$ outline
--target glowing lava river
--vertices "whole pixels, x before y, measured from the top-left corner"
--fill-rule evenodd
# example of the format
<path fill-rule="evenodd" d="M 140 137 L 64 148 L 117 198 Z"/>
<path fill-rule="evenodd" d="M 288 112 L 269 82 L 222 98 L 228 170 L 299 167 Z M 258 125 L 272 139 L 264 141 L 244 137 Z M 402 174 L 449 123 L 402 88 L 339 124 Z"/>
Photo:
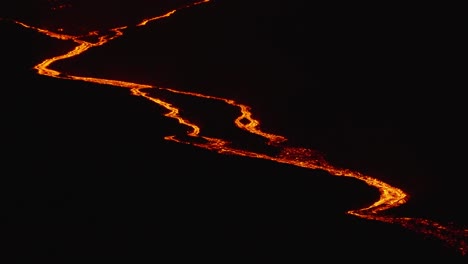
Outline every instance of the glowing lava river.
<path fill-rule="evenodd" d="M 188 130 L 187 135 L 180 137 L 173 135 L 168 135 L 164 139 L 184 144 L 188 144 L 222 154 L 243 156 L 251 158 L 262 159 L 295 166 L 313 170 L 323 170 L 335 176 L 348 177 L 357 179 L 376 189 L 380 192 L 380 198 L 368 207 L 347 211 L 348 214 L 365 219 L 400 225 L 408 229 L 438 238 L 464 255 L 468 252 L 468 246 L 467 242 L 468 230 L 445 226 L 427 219 L 389 216 L 382 212 L 397 207 L 407 202 L 410 196 L 402 190 L 370 176 L 364 175 L 359 172 L 336 167 L 330 164 L 313 150 L 300 147 L 282 146 L 287 139 L 283 136 L 265 132 L 260 129 L 260 122 L 253 118 L 250 107 L 230 99 L 198 93 L 178 90 L 174 88 L 166 88 L 154 85 L 137 83 L 118 80 L 65 74 L 53 69 L 54 62 L 71 58 L 84 53 L 91 49 L 105 44 L 124 35 L 127 26 L 116 27 L 104 33 L 90 32 L 86 35 L 78 36 L 63 34 L 40 28 L 18 21 L 14 21 L 19 25 L 56 39 L 67 41 L 72 41 L 76 44 L 75 48 L 62 55 L 49 58 L 34 66 L 38 74 L 54 78 L 89 82 L 114 86 L 129 89 L 132 95 L 142 97 L 154 103 L 167 109 L 166 117 L 176 119 L 182 126 L 186 126 Z M 158 91 L 166 93 L 177 94 L 194 97 L 203 100 L 210 100 L 217 101 L 238 109 L 239 115 L 233 122 L 237 128 L 264 138 L 269 146 L 278 149 L 278 154 L 267 154 L 245 148 L 235 147 L 226 139 L 204 136 L 199 125 L 182 116 L 179 107 L 156 96 Z M 184 6 L 154 17 L 148 18 L 133 26 L 142 27 L 149 23 L 153 23 L 166 18 L 180 10 L 210 2 L 206 0 Z M 96 41 L 88 41 L 92 37 Z"/>

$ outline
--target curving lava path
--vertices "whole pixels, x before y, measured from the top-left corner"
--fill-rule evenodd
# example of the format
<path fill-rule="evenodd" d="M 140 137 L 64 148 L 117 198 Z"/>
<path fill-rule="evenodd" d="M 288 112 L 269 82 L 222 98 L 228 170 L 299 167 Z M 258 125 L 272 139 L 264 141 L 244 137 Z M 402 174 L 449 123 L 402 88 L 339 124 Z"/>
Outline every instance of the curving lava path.
<path fill-rule="evenodd" d="M 117 80 L 81 76 L 67 75 L 49 67 L 55 62 L 77 56 L 95 47 L 101 46 L 123 35 L 128 26 L 116 27 L 105 33 L 101 33 L 96 31 L 90 32 L 86 35 L 77 36 L 62 34 L 28 25 L 19 21 L 13 21 L 21 26 L 31 29 L 56 39 L 72 41 L 77 44 L 74 49 L 62 55 L 49 58 L 33 67 L 39 74 L 55 78 L 82 81 L 115 86 L 130 89 L 132 95 L 143 97 L 167 109 L 165 116 L 175 119 L 182 125 L 188 127 L 187 134 L 183 136 L 169 135 L 165 139 L 181 143 L 188 144 L 220 153 L 263 159 L 296 166 L 314 170 L 318 169 L 326 171 L 335 176 L 351 177 L 362 181 L 369 185 L 378 189 L 380 193 L 380 198 L 368 207 L 349 211 L 346 213 L 365 219 L 400 225 L 408 229 L 438 238 L 464 255 L 468 254 L 468 229 L 460 229 L 449 226 L 445 226 L 431 220 L 418 218 L 396 217 L 383 214 L 388 209 L 400 206 L 408 201 L 408 195 L 402 190 L 375 178 L 351 170 L 334 167 L 313 150 L 299 147 L 289 147 L 282 144 L 287 140 L 285 137 L 265 132 L 259 128 L 260 122 L 252 117 L 250 107 L 230 99 L 167 88 L 146 84 L 142 84 Z M 203 136 L 200 127 L 180 115 L 179 108 L 166 101 L 156 97 L 157 91 L 161 91 L 201 98 L 202 99 L 219 101 L 239 109 L 240 115 L 233 121 L 238 128 L 260 136 L 267 140 L 267 144 L 277 149 L 279 154 L 272 155 L 241 148 L 232 147 L 231 142 L 218 138 Z M 186 5 L 158 16 L 146 19 L 133 26 L 142 27 L 148 23 L 168 17 L 180 10 L 209 2 L 211 0 L 205 0 Z M 89 41 L 90 38 L 94 37 L 95 41 Z"/>

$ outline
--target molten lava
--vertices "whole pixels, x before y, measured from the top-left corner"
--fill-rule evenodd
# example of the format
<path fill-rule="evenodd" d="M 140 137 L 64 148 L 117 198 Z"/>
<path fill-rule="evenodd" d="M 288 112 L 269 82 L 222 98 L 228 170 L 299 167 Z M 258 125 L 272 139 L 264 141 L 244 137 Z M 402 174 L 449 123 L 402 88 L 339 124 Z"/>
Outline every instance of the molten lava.
<path fill-rule="evenodd" d="M 260 122 L 252 117 L 251 107 L 247 106 L 230 99 L 190 92 L 177 90 L 173 88 L 164 88 L 151 85 L 115 80 L 72 75 L 59 72 L 50 68 L 54 62 L 77 56 L 95 47 L 101 46 L 123 35 L 127 26 L 110 29 L 106 34 L 101 35 L 94 31 L 84 36 L 75 36 L 58 33 L 27 25 L 18 21 L 14 21 L 19 25 L 60 40 L 73 41 L 77 44 L 75 48 L 65 54 L 47 59 L 33 67 L 39 74 L 55 78 L 82 81 L 119 87 L 130 89 L 132 95 L 145 98 L 167 109 L 165 116 L 175 119 L 182 125 L 188 127 L 187 137 L 182 139 L 174 135 L 169 135 L 164 139 L 182 143 L 191 144 L 198 147 L 224 154 L 229 154 L 268 160 L 314 170 L 318 169 L 326 171 L 332 175 L 355 178 L 379 190 L 380 198 L 368 207 L 349 211 L 346 213 L 366 219 L 381 221 L 386 223 L 397 224 L 412 230 L 433 236 L 444 241 L 449 245 L 455 248 L 464 255 L 468 252 L 467 238 L 468 230 L 444 226 L 431 220 L 417 218 L 397 217 L 381 214 L 384 211 L 401 205 L 408 201 L 408 195 L 402 190 L 375 178 L 351 170 L 334 167 L 314 151 L 306 148 L 281 146 L 286 141 L 285 137 L 265 132 L 260 129 Z M 240 114 L 233 122 L 238 128 L 265 138 L 268 144 L 280 149 L 279 154 L 275 155 L 270 155 L 233 147 L 227 140 L 203 136 L 200 127 L 180 115 L 180 109 L 172 104 L 155 97 L 144 91 L 146 89 L 160 89 L 172 93 L 196 97 L 208 100 L 217 100 L 239 109 Z M 143 20 L 135 26 L 144 26 L 151 22 L 166 18 L 173 15 L 179 10 L 210 2 L 207 0 L 203 0 L 170 11 L 164 14 Z M 98 40 L 94 42 L 85 41 L 86 37 L 94 37 Z"/>

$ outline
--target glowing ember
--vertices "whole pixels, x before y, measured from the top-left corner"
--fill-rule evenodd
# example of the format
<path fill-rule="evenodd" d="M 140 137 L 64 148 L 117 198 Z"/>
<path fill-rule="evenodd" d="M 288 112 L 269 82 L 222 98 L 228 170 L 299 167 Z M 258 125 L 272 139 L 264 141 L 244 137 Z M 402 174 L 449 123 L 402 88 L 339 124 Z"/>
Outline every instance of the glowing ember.
<path fill-rule="evenodd" d="M 402 205 L 408 200 L 408 196 L 405 192 L 382 181 L 355 171 L 335 167 L 329 164 L 320 154 L 313 150 L 299 147 L 288 147 L 280 145 L 287 140 L 282 136 L 264 132 L 260 128 L 260 122 L 253 118 L 250 107 L 236 102 L 234 100 L 191 92 L 181 91 L 171 88 L 163 88 L 150 85 L 107 79 L 76 76 L 59 72 L 49 68 L 54 62 L 67 59 L 83 53 L 92 48 L 103 45 L 123 35 L 126 27 L 120 27 L 109 30 L 106 34 L 101 35 L 97 32 L 93 31 L 84 36 L 74 36 L 57 33 L 35 27 L 16 21 L 20 25 L 57 39 L 74 41 L 77 45 L 74 49 L 65 54 L 47 59 L 33 67 L 39 74 L 61 79 L 75 80 L 115 86 L 130 89 L 132 95 L 140 96 L 167 109 L 167 117 L 175 119 L 182 125 L 188 126 L 187 137 L 182 138 L 172 135 L 165 137 L 166 140 L 189 144 L 202 148 L 225 154 L 237 155 L 268 160 L 314 170 L 318 169 L 326 171 L 333 175 L 354 178 L 362 181 L 369 185 L 378 189 L 380 193 L 380 198 L 368 207 L 346 212 L 365 219 L 381 221 L 387 223 L 398 224 L 406 228 L 432 236 L 444 241 L 449 245 L 455 248 L 464 255 L 468 252 L 467 238 L 468 230 L 445 226 L 427 219 L 396 217 L 380 214 L 384 211 Z M 203 136 L 200 127 L 181 116 L 179 108 L 148 93 L 143 91 L 145 89 L 162 89 L 172 93 L 181 94 L 211 100 L 221 101 L 239 109 L 239 116 L 234 120 L 234 124 L 239 128 L 267 139 L 269 144 L 280 149 L 279 155 L 269 155 L 232 147 L 228 141 L 222 139 Z M 144 26 L 151 22 L 171 16 L 179 10 L 210 2 L 208 0 L 204 0 L 172 10 L 162 15 L 146 19 L 135 26 Z M 97 37 L 96 43 L 83 40 L 91 36 Z"/>

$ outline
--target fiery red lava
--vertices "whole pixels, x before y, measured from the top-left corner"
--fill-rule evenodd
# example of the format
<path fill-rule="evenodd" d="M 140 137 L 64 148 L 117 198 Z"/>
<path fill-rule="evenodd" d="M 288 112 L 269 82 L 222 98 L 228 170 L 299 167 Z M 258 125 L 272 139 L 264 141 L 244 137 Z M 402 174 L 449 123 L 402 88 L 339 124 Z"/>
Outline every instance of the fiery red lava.
<path fill-rule="evenodd" d="M 49 67 L 55 62 L 67 59 L 81 54 L 92 48 L 103 45 L 123 35 L 127 26 L 110 29 L 108 33 L 101 35 L 96 32 L 90 32 L 85 36 L 75 36 L 58 33 L 28 25 L 15 20 L 17 24 L 56 39 L 73 41 L 77 44 L 75 48 L 62 55 L 46 59 L 34 67 L 39 74 L 55 78 L 74 80 L 110 85 L 130 89 L 132 95 L 143 97 L 167 109 L 167 117 L 175 119 L 182 125 L 187 126 L 189 130 L 184 140 L 172 135 L 168 136 L 164 139 L 192 145 L 224 154 L 237 155 L 268 160 L 280 163 L 288 164 L 313 170 L 317 169 L 324 170 L 335 176 L 351 177 L 362 181 L 369 185 L 378 189 L 380 193 L 380 198 L 368 207 L 349 211 L 346 213 L 366 219 L 381 221 L 386 223 L 397 224 L 414 231 L 433 236 L 445 242 L 450 246 L 455 248 L 464 256 L 468 251 L 468 246 L 467 242 L 468 230 L 449 227 L 427 219 L 388 216 L 381 213 L 384 211 L 404 204 L 408 199 L 408 195 L 402 190 L 375 178 L 351 170 L 334 167 L 325 160 L 313 150 L 299 147 L 293 147 L 281 146 L 286 141 L 285 137 L 265 132 L 260 129 L 260 122 L 252 117 L 249 106 L 224 98 L 197 93 L 177 90 L 173 88 L 162 88 L 151 85 L 115 80 L 82 76 L 66 75 Z M 263 137 L 268 140 L 268 144 L 280 148 L 280 154 L 274 156 L 232 147 L 228 141 L 222 139 L 203 136 L 200 127 L 180 115 L 178 107 L 149 94 L 145 89 L 162 89 L 172 93 L 183 94 L 208 100 L 218 100 L 239 109 L 240 115 L 233 122 L 238 128 Z M 207 0 L 203 0 L 170 11 L 164 14 L 143 20 L 135 26 L 144 26 L 151 22 L 166 18 L 174 14 L 179 10 L 210 2 Z M 83 40 L 91 36 L 97 37 L 96 43 Z M 199 140 L 190 141 L 190 139 L 202 138 L 204 143 Z"/>

